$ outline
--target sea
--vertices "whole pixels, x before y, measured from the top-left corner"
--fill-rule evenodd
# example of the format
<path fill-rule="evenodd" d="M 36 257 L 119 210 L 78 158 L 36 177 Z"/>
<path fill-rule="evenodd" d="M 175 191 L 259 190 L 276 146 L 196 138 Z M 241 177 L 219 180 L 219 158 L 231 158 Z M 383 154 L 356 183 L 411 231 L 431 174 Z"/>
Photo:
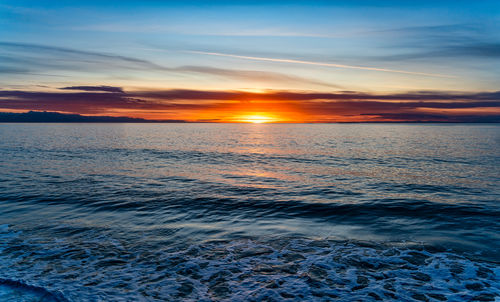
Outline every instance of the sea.
<path fill-rule="evenodd" d="M 171 124 L 0 124 L 0 301 L 500 301 L 500 124 Z"/>

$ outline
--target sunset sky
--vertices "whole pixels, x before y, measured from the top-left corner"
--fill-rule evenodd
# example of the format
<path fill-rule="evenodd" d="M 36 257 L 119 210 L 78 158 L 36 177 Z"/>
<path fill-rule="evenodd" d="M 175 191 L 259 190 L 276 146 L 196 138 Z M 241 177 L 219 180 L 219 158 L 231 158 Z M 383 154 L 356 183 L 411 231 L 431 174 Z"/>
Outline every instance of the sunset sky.
<path fill-rule="evenodd" d="M 281 1 L 105 1 L 46 1 L 2 0 L 0 4 L 0 112 L 48 111 L 94 115 L 139 117 L 148 119 L 214 122 L 338 122 L 383 121 L 500 121 L 500 1 Z"/>

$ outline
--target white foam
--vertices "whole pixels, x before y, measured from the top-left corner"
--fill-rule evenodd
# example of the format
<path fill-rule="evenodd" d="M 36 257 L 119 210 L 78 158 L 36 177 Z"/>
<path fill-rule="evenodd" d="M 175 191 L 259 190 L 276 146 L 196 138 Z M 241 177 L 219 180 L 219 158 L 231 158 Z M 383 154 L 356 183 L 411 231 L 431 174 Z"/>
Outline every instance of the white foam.
<path fill-rule="evenodd" d="M 150 301 L 159 300 L 211 301 L 286 300 L 295 301 L 318 300 L 358 300 L 393 299 L 411 301 L 424 297 L 432 301 L 443 298 L 455 301 L 470 300 L 480 295 L 493 299 L 500 296 L 500 270 L 497 264 L 476 261 L 448 252 L 436 252 L 407 245 L 391 246 L 332 241 L 285 238 L 264 241 L 254 240 L 218 241 L 202 243 L 180 249 L 150 250 L 146 248 L 130 247 L 113 239 L 101 237 L 87 242 L 80 242 L 78 246 L 60 242 L 46 243 L 34 248 L 33 242 L 26 242 L 18 248 L 26 254 L 19 255 L 19 250 L 3 256 L 0 262 L 0 273 L 15 279 L 30 280 L 30 284 L 44 287 L 51 291 L 60 291 L 73 302 L 98 299 L 119 301 L 124 300 Z M 33 248 L 39 249 L 33 254 Z"/>

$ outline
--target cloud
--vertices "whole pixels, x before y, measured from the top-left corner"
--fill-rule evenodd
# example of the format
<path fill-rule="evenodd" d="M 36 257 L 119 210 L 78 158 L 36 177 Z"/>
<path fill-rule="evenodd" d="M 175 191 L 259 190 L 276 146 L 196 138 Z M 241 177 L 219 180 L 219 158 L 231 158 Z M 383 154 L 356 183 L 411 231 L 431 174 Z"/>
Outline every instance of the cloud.
<path fill-rule="evenodd" d="M 416 59 L 430 59 L 430 60 L 447 58 L 452 59 L 461 58 L 490 59 L 496 59 L 500 58 L 500 42 L 497 35 L 498 29 L 488 27 L 486 23 L 480 24 L 449 24 L 425 26 L 407 27 L 375 32 L 384 35 L 391 35 L 391 48 L 395 51 L 402 49 L 403 53 L 398 53 L 370 58 L 389 61 L 396 61 Z"/>
<path fill-rule="evenodd" d="M 285 75 L 281 73 L 264 71 L 246 70 L 236 70 L 202 66 L 182 66 L 173 69 L 175 70 L 185 72 L 190 72 L 221 76 L 229 78 L 238 79 L 245 81 L 256 81 L 280 83 L 285 83 L 289 85 L 300 84 L 310 84 L 320 86 L 335 88 L 343 88 L 341 86 L 321 81 L 312 80 L 297 76 Z"/>
<path fill-rule="evenodd" d="M 23 68 L 12 67 L 4 66 L 0 66 L 0 75 L 1 73 L 12 74 L 25 73 L 29 73 L 30 71 L 29 69 Z"/>
<path fill-rule="evenodd" d="M 84 63 L 89 61 L 92 63 L 104 63 L 104 66 L 111 66 L 135 69 L 144 69 L 167 70 L 170 69 L 149 61 L 125 56 L 89 51 L 79 50 L 70 48 L 50 46 L 36 44 L 4 42 L 0 41 L 0 47 L 7 49 L 11 49 L 16 50 L 16 55 L 19 55 L 19 51 L 21 51 L 40 56 L 48 55 L 53 56 L 55 55 L 59 58 L 63 58 L 67 60 Z M 51 66 L 39 61 L 37 63 L 43 66 Z"/>
<path fill-rule="evenodd" d="M 475 43 L 467 42 L 462 43 L 455 43 L 448 45 L 434 46 L 429 49 L 420 51 L 416 51 L 408 53 L 385 56 L 378 58 L 384 60 L 404 60 L 430 58 L 434 59 L 437 58 L 446 58 L 469 57 L 488 59 L 500 59 L 500 43 L 480 42 Z"/>
<path fill-rule="evenodd" d="M 66 92 L 62 93 L 56 92 L 10 91 L 0 91 L 0 108 L 13 109 L 60 111 L 87 114 L 100 114 L 109 109 L 125 109 L 129 108 L 134 109 L 149 108 L 154 107 L 146 101 L 132 98 L 125 96 L 121 93 L 97 92 Z"/>
<path fill-rule="evenodd" d="M 60 88 L 58 89 L 65 90 L 71 90 L 90 91 L 98 91 L 107 92 L 124 93 L 123 89 L 121 87 L 107 86 L 71 86 L 67 87 Z"/>
<path fill-rule="evenodd" d="M 133 111 L 166 112 L 182 114 L 187 111 L 194 112 L 206 110 L 232 110 L 236 104 L 240 104 L 240 110 L 247 108 L 260 108 L 264 111 L 270 108 L 278 109 L 289 105 L 307 116 L 313 121 L 325 120 L 340 116 L 357 116 L 363 119 L 417 120 L 430 119 L 442 121 L 461 121 L 460 116 L 464 116 L 462 121 L 470 121 L 470 116 L 491 116 L 500 112 L 500 92 L 455 93 L 435 91 L 427 91 L 396 94 L 374 94 L 359 92 L 330 93 L 326 92 L 270 91 L 262 93 L 239 91 L 215 91 L 174 89 L 170 90 L 157 90 L 127 91 L 119 87 L 107 86 L 73 86 L 61 88 L 65 92 L 53 92 L 8 90 L 0 91 L 0 108 L 6 109 L 68 112 L 82 114 L 103 114 L 107 112 L 125 110 L 133 115 Z M 439 111 L 438 113 L 426 112 L 430 110 Z"/>
<path fill-rule="evenodd" d="M 286 63 L 318 66 L 339 68 L 348 69 L 353 69 L 371 71 L 384 72 L 405 74 L 422 76 L 433 77 L 452 78 L 456 76 L 433 73 L 428 73 L 408 71 L 374 67 L 360 66 L 340 64 L 335 63 L 323 62 L 310 61 L 289 59 L 285 58 L 270 58 L 266 57 L 246 56 L 233 54 L 219 53 L 215 52 L 193 51 L 187 51 L 192 53 L 215 56 L 227 57 L 248 60 L 261 61 L 282 63 Z"/>
<path fill-rule="evenodd" d="M 459 103 L 437 102 L 401 102 L 379 101 L 332 101 L 328 102 L 306 102 L 301 105 L 308 113 L 315 115 L 343 115 L 347 116 L 352 115 L 357 115 L 361 116 L 366 115 L 373 115 L 386 114 L 387 112 L 398 113 L 410 113 L 419 112 L 423 110 L 448 110 L 465 109 L 472 110 L 480 108 L 490 108 L 494 110 L 500 111 L 500 101 L 492 102 L 467 102 Z"/>
<path fill-rule="evenodd" d="M 456 37 L 461 37 L 468 36 L 466 37 L 481 35 L 484 30 L 485 30 L 484 25 L 471 23 L 454 23 L 452 24 L 436 24 L 432 25 L 410 26 L 396 28 L 392 28 L 384 30 L 379 30 L 369 31 L 372 33 L 387 34 L 401 36 L 408 36 L 408 35 L 421 37 L 422 36 L 429 38 L 440 39 L 444 38 L 447 41 L 453 40 L 456 41 Z"/>
<path fill-rule="evenodd" d="M 276 72 L 253 70 L 225 69 L 208 66 L 189 66 L 169 67 L 146 60 L 126 56 L 67 48 L 25 43 L 0 42 L 0 49 L 8 52 L 0 56 L 0 60 L 9 65 L 0 68 L 0 73 L 25 73 L 55 71 L 82 71 L 96 73 L 108 73 L 119 70 L 139 70 L 149 72 L 161 72 L 175 74 L 183 74 L 194 73 L 245 81 L 256 81 L 268 83 L 291 85 L 306 84 L 334 88 L 341 88 L 334 84 L 302 77 L 287 75 Z"/>
<path fill-rule="evenodd" d="M 359 92 L 342 92 L 338 93 L 320 92 L 275 91 L 271 90 L 263 93 L 258 93 L 242 91 L 216 91 L 194 90 L 173 89 L 169 90 L 157 90 L 139 91 L 129 92 L 135 97 L 170 100 L 258 100 L 278 101 L 282 100 L 287 101 L 337 100 L 375 100 L 398 101 L 500 101 L 500 91 L 492 92 L 466 93 L 455 93 L 435 91 L 424 91 L 394 94 L 374 94 Z M 443 103 L 437 103 L 436 106 Z"/>
<path fill-rule="evenodd" d="M 92 31 L 118 33 L 155 33 L 176 34 L 200 36 L 218 36 L 241 37 L 297 37 L 330 38 L 332 35 L 293 29 L 286 29 L 263 27 L 259 28 L 253 27 L 249 28 L 245 27 L 237 27 L 224 25 L 213 27 L 204 23 L 198 26 L 194 26 L 190 24 L 186 26 L 175 26 L 155 23 L 148 23 L 146 20 L 146 23 L 136 23 L 132 24 L 122 23 L 109 23 L 91 24 L 73 27 L 70 29 L 78 31 Z"/>
<path fill-rule="evenodd" d="M 486 115 L 452 115 L 420 113 L 366 113 L 368 114 L 361 114 L 365 116 L 370 116 L 376 120 L 381 120 L 379 119 L 394 121 L 419 121 L 446 122 L 469 123 L 500 123 L 500 114 Z"/>

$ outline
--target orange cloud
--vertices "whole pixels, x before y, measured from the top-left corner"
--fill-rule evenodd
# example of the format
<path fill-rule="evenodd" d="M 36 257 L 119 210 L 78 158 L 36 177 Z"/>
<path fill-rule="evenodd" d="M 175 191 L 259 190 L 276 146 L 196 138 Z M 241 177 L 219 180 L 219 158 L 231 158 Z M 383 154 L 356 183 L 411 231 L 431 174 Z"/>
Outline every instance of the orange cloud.
<path fill-rule="evenodd" d="M 103 86 L 73 86 L 54 92 L 28 91 L 0 91 L 0 110 L 25 110 L 52 111 L 93 115 L 126 116 L 160 120 L 167 119 L 207 122 L 350 122 L 373 121 L 494 121 L 499 117 L 500 99 L 500 92 L 452 93 L 434 91 L 378 95 L 360 92 L 312 92 L 278 91 L 251 92 L 245 91 L 163 90 L 128 91 L 119 87 Z"/>

